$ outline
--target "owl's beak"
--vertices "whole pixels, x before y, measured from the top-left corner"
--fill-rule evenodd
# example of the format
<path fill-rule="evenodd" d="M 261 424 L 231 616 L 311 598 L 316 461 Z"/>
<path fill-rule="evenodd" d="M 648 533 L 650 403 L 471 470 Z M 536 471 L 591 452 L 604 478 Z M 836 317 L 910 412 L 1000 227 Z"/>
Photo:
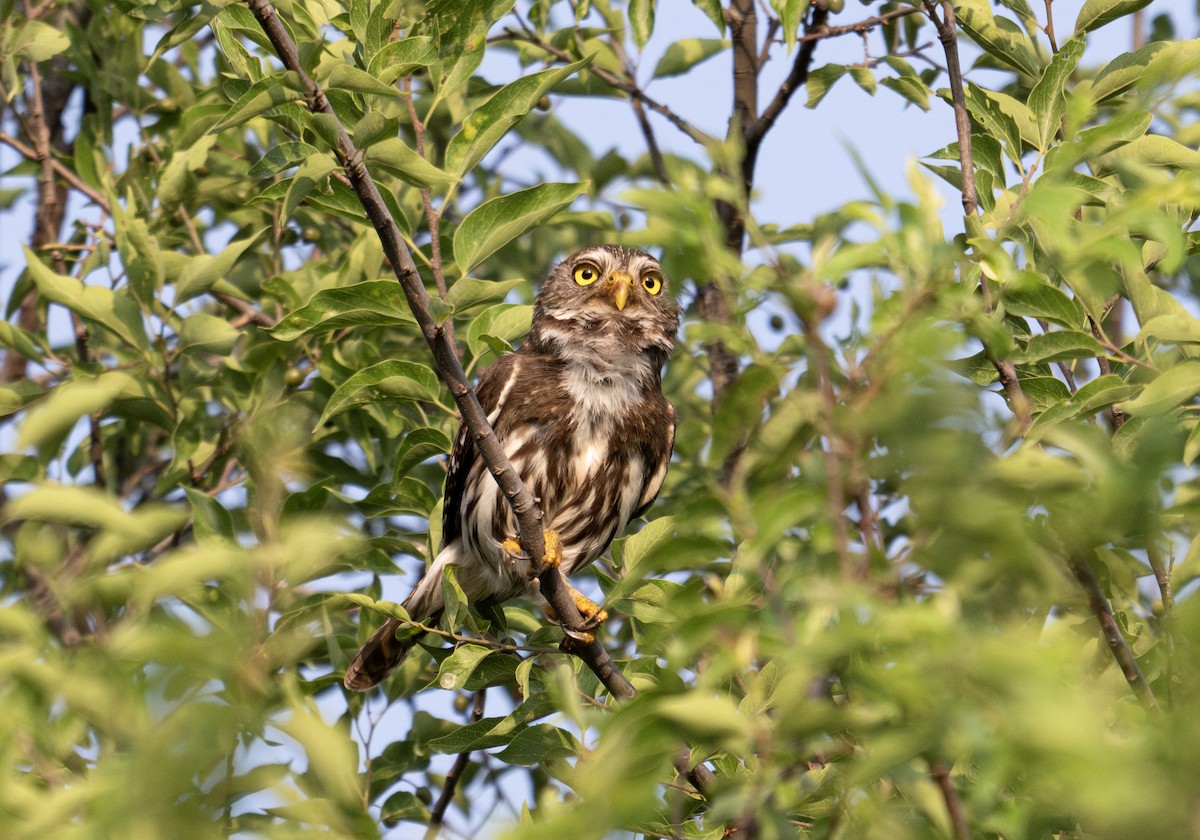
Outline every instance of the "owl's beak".
<path fill-rule="evenodd" d="M 632 276 L 624 272 L 615 272 L 611 275 L 610 286 L 610 294 L 615 305 L 618 310 L 623 310 L 627 304 L 632 288 L 633 280 Z"/>

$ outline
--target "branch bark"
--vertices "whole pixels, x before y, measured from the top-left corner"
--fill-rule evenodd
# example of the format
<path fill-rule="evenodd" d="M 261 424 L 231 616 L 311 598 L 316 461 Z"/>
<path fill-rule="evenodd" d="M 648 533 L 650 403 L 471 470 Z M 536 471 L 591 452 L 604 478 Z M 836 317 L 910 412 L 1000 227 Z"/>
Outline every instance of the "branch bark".
<path fill-rule="evenodd" d="M 1109 603 L 1089 562 L 1085 558 L 1069 557 L 1066 562 L 1088 597 L 1089 605 L 1099 624 L 1111 652 L 1132 690 L 1144 707 L 1152 711 L 1161 711 L 1159 704 L 1116 620 Z"/>

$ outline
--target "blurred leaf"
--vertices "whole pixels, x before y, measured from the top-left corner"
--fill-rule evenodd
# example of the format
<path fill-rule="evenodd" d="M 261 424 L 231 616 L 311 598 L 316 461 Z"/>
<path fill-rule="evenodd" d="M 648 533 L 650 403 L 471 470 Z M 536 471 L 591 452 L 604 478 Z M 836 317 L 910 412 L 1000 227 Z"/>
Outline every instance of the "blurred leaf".
<path fill-rule="evenodd" d="M 670 44 L 656 65 L 652 78 L 663 78 L 681 75 L 687 72 L 696 65 L 716 55 L 730 46 L 728 41 L 720 39 L 685 38 Z"/>
<path fill-rule="evenodd" d="M 1161 414 L 1189 401 L 1200 392 L 1200 361 L 1185 361 L 1165 371 L 1147 385 L 1138 397 L 1122 404 L 1122 408 L 1130 415 L 1142 417 Z"/>
<path fill-rule="evenodd" d="M 649 40 L 654 28 L 655 20 L 655 0 L 629 0 L 627 11 L 634 41 L 639 51 L 645 47 Z"/>
<path fill-rule="evenodd" d="M 45 298 L 68 308 L 81 316 L 110 330 L 136 350 L 145 351 L 149 349 L 149 340 L 146 334 L 140 308 L 126 291 L 116 291 L 93 285 L 86 285 L 76 278 L 58 274 L 43 264 L 33 252 L 24 248 L 28 271 L 38 289 Z"/>

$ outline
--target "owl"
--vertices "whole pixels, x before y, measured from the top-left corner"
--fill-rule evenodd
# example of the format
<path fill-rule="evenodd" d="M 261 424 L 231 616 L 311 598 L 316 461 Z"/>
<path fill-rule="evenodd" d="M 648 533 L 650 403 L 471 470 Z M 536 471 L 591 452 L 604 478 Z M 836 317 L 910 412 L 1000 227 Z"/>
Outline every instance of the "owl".
<path fill-rule="evenodd" d="M 553 268 L 537 296 L 531 328 L 520 348 L 483 371 L 476 393 L 505 453 L 542 509 L 548 557 L 566 576 L 593 563 L 617 536 L 655 500 L 667 471 L 674 441 L 675 411 L 661 391 L 662 369 L 673 349 L 680 315 L 658 261 L 641 252 L 605 244 L 581 250 Z M 452 565 L 467 600 L 483 607 L 523 596 L 538 600 L 536 565 L 520 547 L 517 520 L 464 425 L 459 430 L 450 455 L 445 489 L 442 548 L 403 604 L 411 618 L 422 623 L 435 622 L 443 607 L 441 582 L 445 568 Z M 344 675 L 345 688 L 362 692 L 378 684 L 401 663 L 416 640 L 396 640 L 400 622 L 389 618 L 359 650 Z M 572 595 L 586 617 L 603 621 L 604 613 L 574 589 Z"/>

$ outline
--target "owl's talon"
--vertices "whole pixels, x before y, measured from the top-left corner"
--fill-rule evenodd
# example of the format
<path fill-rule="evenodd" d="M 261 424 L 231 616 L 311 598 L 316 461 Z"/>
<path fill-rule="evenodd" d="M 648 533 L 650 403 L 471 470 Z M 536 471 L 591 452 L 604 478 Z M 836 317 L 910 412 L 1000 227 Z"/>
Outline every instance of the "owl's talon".
<path fill-rule="evenodd" d="M 519 558 L 525 555 L 524 550 L 518 540 L 509 538 L 503 541 L 502 546 L 505 553 L 515 558 Z"/>
<path fill-rule="evenodd" d="M 557 533 L 553 530 L 547 529 L 543 533 L 545 548 L 545 553 L 543 556 L 543 568 L 559 568 L 563 559 L 563 548 L 561 540 Z"/>
<path fill-rule="evenodd" d="M 607 611 L 602 608 L 573 587 L 568 586 L 571 598 L 584 620 L 581 626 L 577 628 L 570 628 L 564 625 L 551 605 L 547 604 L 545 608 L 545 613 L 548 619 L 554 623 L 559 624 L 568 636 L 581 642 L 586 645 L 595 642 L 594 630 L 609 617 Z"/>

